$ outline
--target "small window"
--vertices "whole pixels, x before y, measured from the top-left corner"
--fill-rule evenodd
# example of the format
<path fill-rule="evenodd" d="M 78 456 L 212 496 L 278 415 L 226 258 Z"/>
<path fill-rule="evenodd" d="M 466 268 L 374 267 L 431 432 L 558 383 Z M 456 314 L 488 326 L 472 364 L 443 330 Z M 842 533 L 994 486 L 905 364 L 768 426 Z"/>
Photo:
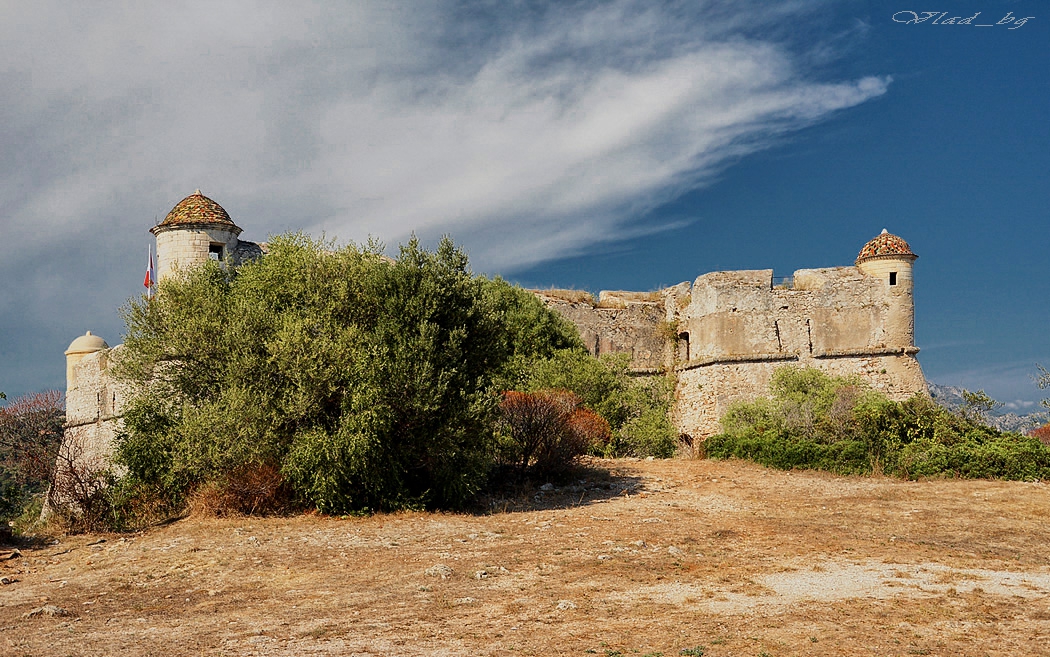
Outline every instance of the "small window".
<path fill-rule="evenodd" d="M 889 275 L 889 285 L 893 286 L 897 285 L 897 272 L 890 272 Z"/>
<path fill-rule="evenodd" d="M 223 260 L 223 255 L 224 245 L 220 243 L 212 243 L 209 247 L 209 257 L 210 259 L 219 261 Z"/>

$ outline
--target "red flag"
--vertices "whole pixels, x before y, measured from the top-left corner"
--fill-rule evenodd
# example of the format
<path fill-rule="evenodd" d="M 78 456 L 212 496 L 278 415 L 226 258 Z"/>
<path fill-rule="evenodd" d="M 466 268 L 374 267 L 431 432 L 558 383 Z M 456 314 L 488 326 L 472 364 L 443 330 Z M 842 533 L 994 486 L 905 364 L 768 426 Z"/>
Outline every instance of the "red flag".
<path fill-rule="evenodd" d="M 154 264 L 151 247 L 148 246 L 148 263 L 143 284 L 147 288 L 149 296 L 152 297 L 153 293 L 153 289 L 155 282 L 155 277 Z"/>

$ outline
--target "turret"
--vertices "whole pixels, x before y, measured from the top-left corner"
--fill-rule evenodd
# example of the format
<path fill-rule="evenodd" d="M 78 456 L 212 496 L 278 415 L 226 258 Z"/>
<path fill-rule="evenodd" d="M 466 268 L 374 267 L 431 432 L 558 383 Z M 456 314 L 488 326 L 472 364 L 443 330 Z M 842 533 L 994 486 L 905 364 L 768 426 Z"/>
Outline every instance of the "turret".
<path fill-rule="evenodd" d="M 882 233 L 871 240 L 861 249 L 855 264 L 865 275 L 878 279 L 881 291 L 884 296 L 887 309 L 885 328 L 885 340 L 888 347 L 914 347 L 914 309 L 912 265 L 917 256 L 913 253 L 905 240 L 883 229 Z"/>
<path fill-rule="evenodd" d="M 101 337 L 94 335 L 88 330 L 84 335 L 77 338 L 71 343 L 65 352 L 67 369 L 67 392 L 76 386 L 75 373 L 75 366 L 87 356 L 110 347 Z"/>
<path fill-rule="evenodd" d="M 203 195 L 199 189 L 175 206 L 161 223 L 149 230 L 156 238 L 158 280 L 163 280 L 177 271 L 184 271 L 209 259 L 223 261 L 238 247 L 238 237 L 242 231 L 219 204 Z"/>

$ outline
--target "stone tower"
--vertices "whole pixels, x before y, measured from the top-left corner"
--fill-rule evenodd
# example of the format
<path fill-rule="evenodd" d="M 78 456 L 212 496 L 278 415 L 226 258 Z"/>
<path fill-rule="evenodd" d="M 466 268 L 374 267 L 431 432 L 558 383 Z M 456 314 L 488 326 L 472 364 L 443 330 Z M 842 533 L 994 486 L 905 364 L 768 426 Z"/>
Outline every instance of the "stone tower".
<path fill-rule="evenodd" d="M 109 345 L 102 338 L 87 331 L 85 335 L 76 338 L 69 346 L 65 352 L 67 369 L 67 391 L 77 387 L 76 366 L 88 356 L 97 352 L 109 349 Z"/>
<path fill-rule="evenodd" d="M 185 271 L 210 259 L 223 261 L 238 250 L 238 237 L 242 231 L 219 204 L 203 195 L 199 189 L 181 201 L 171 210 L 162 222 L 149 231 L 156 237 L 158 280 L 162 280 L 178 271 Z"/>
<path fill-rule="evenodd" d="M 914 308 L 912 264 L 918 256 L 913 253 L 905 240 L 883 229 L 882 233 L 871 240 L 862 248 L 856 260 L 856 265 L 861 272 L 880 281 L 880 290 L 885 296 L 887 314 L 884 329 L 885 344 L 889 347 L 912 347 L 914 343 Z"/>

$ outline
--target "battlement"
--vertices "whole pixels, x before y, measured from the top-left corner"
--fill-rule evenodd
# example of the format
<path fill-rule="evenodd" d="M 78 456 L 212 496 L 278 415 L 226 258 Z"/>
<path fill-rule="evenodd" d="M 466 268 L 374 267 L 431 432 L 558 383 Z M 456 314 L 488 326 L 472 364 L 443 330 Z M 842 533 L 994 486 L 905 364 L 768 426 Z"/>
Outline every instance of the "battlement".
<path fill-rule="evenodd" d="M 718 431 L 718 420 L 732 402 L 765 395 L 774 368 L 787 364 L 816 367 L 836 375 L 857 374 L 895 400 L 928 390 L 916 356 L 911 266 L 916 257 L 904 241 L 885 232 L 863 248 L 856 265 L 798 270 L 785 279 L 775 280 L 772 269 L 709 272 L 672 287 L 653 292 L 602 292 L 597 304 L 581 304 L 541 295 L 549 306 L 576 324 L 591 354 L 629 353 L 633 370 L 640 372 L 674 371 L 678 379 L 675 414 L 680 432 L 692 436 L 708 436 Z"/>

